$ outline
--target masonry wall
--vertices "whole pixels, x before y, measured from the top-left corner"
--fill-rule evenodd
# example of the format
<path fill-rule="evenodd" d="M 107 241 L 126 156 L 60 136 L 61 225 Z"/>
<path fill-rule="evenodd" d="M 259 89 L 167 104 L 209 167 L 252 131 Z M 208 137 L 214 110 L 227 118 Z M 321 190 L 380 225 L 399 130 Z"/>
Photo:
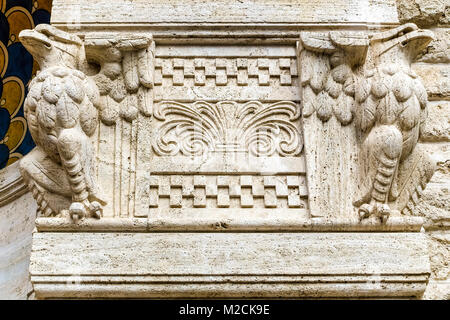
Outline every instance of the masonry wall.
<path fill-rule="evenodd" d="M 424 299 L 450 299 L 450 281 L 449 277 L 450 247 L 450 191 L 450 56 L 450 3 L 445 0 L 397 0 L 399 19 L 401 23 L 413 22 L 422 28 L 432 30 L 436 38 L 427 49 L 417 60 L 414 66 L 415 71 L 421 76 L 428 91 L 430 100 L 427 126 L 422 141 L 438 163 L 438 168 L 424 193 L 417 213 L 427 218 L 426 229 L 429 238 L 430 258 L 432 273 L 428 287 L 424 295 Z"/>

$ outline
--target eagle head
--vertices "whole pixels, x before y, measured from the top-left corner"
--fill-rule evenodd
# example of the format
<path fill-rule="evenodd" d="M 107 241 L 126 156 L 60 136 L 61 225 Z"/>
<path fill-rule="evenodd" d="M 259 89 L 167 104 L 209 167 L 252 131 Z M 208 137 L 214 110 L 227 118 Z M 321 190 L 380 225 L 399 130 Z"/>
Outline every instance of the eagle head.
<path fill-rule="evenodd" d="M 370 42 L 372 57 L 377 63 L 406 63 L 409 65 L 417 56 L 421 51 L 425 49 L 430 42 L 435 39 L 432 32 L 428 30 L 422 30 L 412 23 L 408 23 L 391 30 L 372 35 Z"/>
<path fill-rule="evenodd" d="M 48 24 L 39 24 L 32 30 L 28 29 L 20 32 L 19 37 L 20 41 L 30 53 L 31 53 L 42 69 L 51 66 L 66 66 L 64 67 L 79 69 L 80 66 L 83 60 L 84 50 L 83 44 L 80 38 L 76 36 L 60 30 Z"/>

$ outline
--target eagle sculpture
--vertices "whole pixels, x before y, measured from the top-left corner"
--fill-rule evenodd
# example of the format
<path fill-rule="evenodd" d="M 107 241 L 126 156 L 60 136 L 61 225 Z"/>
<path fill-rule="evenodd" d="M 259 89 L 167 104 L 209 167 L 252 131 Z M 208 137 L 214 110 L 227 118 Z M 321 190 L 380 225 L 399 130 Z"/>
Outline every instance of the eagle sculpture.
<path fill-rule="evenodd" d="M 19 39 L 38 63 L 41 70 L 29 85 L 29 92 L 24 104 L 24 111 L 31 135 L 38 146 L 21 160 L 21 172 L 38 204 L 38 214 L 45 216 L 53 216 L 68 213 L 74 219 L 85 217 L 101 218 L 102 206 L 106 204 L 99 192 L 94 173 L 94 155 L 92 139 L 98 123 L 99 93 L 95 82 L 83 73 L 87 65 L 82 41 L 78 37 L 59 30 L 49 25 L 41 24 L 33 30 L 25 30 L 20 33 Z"/>
<path fill-rule="evenodd" d="M 412 215 L 424 188 L 434 172 L 435 165 L 431 158 L 418 144 L 427 116 L 427 93 L 419 78 L 410 67 L 415 58 L 429 43 L 433 38 L 432 32 L 418 29 L 416 25 L 410 23 L 387 31 L 372 34 L 332 32 L 325 34 L 304 33 L 302 38 L 303 50 L 300 56 L 302 60 L 303 114 L 304 118 L 309 118 L 314 112 L 322 123 L 326 123 L 333 117 L 342 127 L 353 126 L 355 135 L 354 146 L 357 150 L 356 170 L 351 173 L 359 176 L 355 191 L 356 197 L 352 200 L 360 219 L 376 216 L 385 222 L 391 214 L 402 215 Z"/>
<path fill-rule="evenodd" d="M 376 35 L 371 38 L 371 60 L 366 74 L 355 81 L 356 119 L 356 127 L 362 139 L 362 156 L 365 161 L 363 171 L 365 177 L 361 197 L 354 202 L 359 208 L 360 218 L 375 214 L 386 220 L 393 209 L 411 213 L 426 184 L 434 172 L 434 164 L 429 155 L 417 146 L 422 131 L 427 117 L 427 92 L 420 79 L 411 68 L 412 61 L 428 44 L 434 38 L 430 31 L 420 30 L 413 24 L 408 24 L 399 28 Z"/>

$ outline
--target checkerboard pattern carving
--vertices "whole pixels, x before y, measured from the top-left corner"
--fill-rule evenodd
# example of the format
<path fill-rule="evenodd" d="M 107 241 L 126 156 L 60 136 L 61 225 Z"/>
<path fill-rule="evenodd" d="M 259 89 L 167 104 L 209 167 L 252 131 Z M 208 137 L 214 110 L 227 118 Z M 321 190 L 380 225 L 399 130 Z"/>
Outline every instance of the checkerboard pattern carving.
<path fill-rule="evenodd" d="M 297 72 L 296 59 L 292 58 L 183 58 L 155 58 L 155 86 L 225 86 L 233 84 L 240 86 L 247 86 L 251 85 L 264 86 L 274 85 L 289 86 L 293 85 L 293 78 L 297 78 Z"/>
<path fill-rule="evenodd" d="M 307 189 L 304 175 L 272 176 L 240 175 L 152 175 L 149 184 L 149 208 L 156 208 L 306 208 Z"/>

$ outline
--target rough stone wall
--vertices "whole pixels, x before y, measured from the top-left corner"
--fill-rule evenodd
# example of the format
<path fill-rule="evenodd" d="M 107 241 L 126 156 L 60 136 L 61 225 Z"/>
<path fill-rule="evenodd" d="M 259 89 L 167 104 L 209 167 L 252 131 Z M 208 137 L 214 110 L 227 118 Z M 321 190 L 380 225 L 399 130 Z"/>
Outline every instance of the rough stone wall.
<path fill-rule="evenodd" d="M 432 275 L 423 299 L 450 299 L 450 270 L 449 266 L 450 256 L 450 169 L 450 37 L 450 3 L 446 0 L 397 0 L 399 19 L 401 23 L 413 22 L 420 27 L 432 30 L 436 38 L 422 55 L 418 57 L 414 67 L 416 72 L 421 76 L 428 90 L 430 103 L 428 121 L 423 137 L 423 142 L 438 162 L 438 168 L 431 181 L 427 186 L 423 196 L 423 201 L 419 207 L 418 213 L 427 217 L 426 230 L 429 237 L 430 259 Z"/>

